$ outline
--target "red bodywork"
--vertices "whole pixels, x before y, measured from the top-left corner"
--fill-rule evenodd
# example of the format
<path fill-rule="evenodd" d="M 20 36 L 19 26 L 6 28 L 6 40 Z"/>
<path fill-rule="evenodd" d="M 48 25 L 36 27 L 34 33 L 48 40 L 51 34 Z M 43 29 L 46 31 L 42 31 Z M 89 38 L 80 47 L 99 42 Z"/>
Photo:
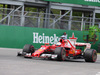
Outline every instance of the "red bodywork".
<path fill-rule="evenodd" d="M 45 43 L 45 45 L 43 45 L 37 50 L 33 53 L 32 53 L 31 57 L 41 57 L 43 53 L 44 54 L 56 54 L 54 53 L 56 48 L 59 47 L 63 47 L 65 49 L 66 53 L 66 57 L 71 56 L 75 57 L 74 56 L 82 55 L 82 50 L 80 49 L 76 49 L 76 46 L 84 46 L 85 48 L 84 49 L 84 53 L 86 49 L 90 49 L 91 48 L 91 44 L 89 43 L 80 43 L 76 42 L 77 38 L 75 37 L 74 36 L 74 32 L 72 36 L 72 38 L 71 36 L 68 40 L 67 38 L 66 40 L 62 38 L 61 40 L 60 38 L 60 40 L 57 44 L 49 45 L 49 43 Z"/>
<path fill-rule="evenodd" d="M 97 58 L 97 55 L 96 50 L 92 49 L 89 48 L 91 48 L 91 44 L 89 43 L 82 43 L 76 42 L 77 38 L 74 37 L 74 32 L 72 36 L 73 37 L 71 37 L 68 39 L 64 39 L 64 37 L 61 37 L 60 41 L 58 43 L 51 45 L 49 43 L 45 43 L 45 45 L 43 45 L 37 50 L 35 50 L 33 46 L 28 44 L 25 45 L 22 52 L 18 52 L 18 55 L 16 56 L 23 56 L 27 58 L 27 57 L 31 58 L 34 57 L 38 57 L 51 59 L 62 60 L 66 60 L 66 58 L 70 59 L 70 57 L 73 58 L 77 59 L 80 58 L 84 58 L 86 62 L 95 62 Z"/>
<path fill-rule="evenodd" d="M 59 43 L 61 44 L 59 45 L 54 44 L 50 46 L 49 43 L 45 43 L 47 44 L 41 46 L 41 48 L 40 48 L 33 53 L 32 56 L 35 57 L 40 57 L 42 55 L 40 54 L 47 53 L 53 53 L 54 51 L 57 47 L 61 47 L 65 48 L 66 52 L 66 56 L 70 56 L 69 55 L 73 56 L 80 55 L 81 54 L 81 50 L 80 49 L 76 49 L 76 46 L 74 42 L 73 41 L 73 45 L 70 40 L 68 40 L 60 39 Z"/>

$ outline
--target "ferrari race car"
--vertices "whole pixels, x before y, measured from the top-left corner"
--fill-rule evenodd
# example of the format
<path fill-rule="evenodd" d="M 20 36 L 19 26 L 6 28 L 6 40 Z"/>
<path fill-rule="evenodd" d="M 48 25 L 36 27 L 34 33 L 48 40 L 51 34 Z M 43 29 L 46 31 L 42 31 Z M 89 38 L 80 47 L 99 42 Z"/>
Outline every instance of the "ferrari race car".
<path fill-rule="evenodd" d="M 26 44 L 24 47 L 22 52 L 18 52 L 17 56 L 24 56 L 26 58 L 30 58 L 34 57 L 45 58 L 57 60 L 62 61 L 63 59 L 63 61 L 67 59 L 68 57 L 68 59 L 72 58 L 76 59 L 80 58 L 81 59 L 85 59 L 86 62 L 96 62 L 97 57 L 97 53 L 95 49 L 89 49 L 91 48 L 91 44 L 89 43 L 80 43 L 76 42 L 77 38 L 74 37 L 74 33 L 72 36 L 73 37 L 68 38 L 70 39 L 64 39 L 62 36 L 58 43 L 51 45 L 48 44 L 50 43 L 45 43 L 45 45 L 42 45 L 39 49 L 35 50 L 34 46 L 30 45 L 31 44 Z M 84 47 L 83 51 L 82 48 L 78 48 L 77 50 L 77 47 Z"/>

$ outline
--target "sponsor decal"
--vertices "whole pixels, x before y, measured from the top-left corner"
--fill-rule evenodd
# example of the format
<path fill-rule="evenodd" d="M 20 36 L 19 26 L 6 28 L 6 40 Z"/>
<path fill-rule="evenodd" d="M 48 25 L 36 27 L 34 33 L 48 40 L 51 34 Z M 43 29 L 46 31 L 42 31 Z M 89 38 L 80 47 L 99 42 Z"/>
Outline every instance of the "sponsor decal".
<path fill-rule="evenodd" d="M 42 51 L 40 48 L 38 51 Z"/>
<path fill-rule="evenodd" d="M 41 36 L 38 32 L 33 32 L 33 43 L 38 43 L 43 44 L 41 43 L 45 44 L 44 43 L 56 44 L 59 40 L 60 38 L 55 34 L 54 34 L 51 36 L 44 35 L 46 34 L 44 33 L 43 32 Z"/>
<path fill-rule="evenodd" d="M 83 1 L 90 2 L 95 2 L 100 3 L 100 0 L 85 0 Z"/>
<path fill-rule="evenodd" d="M 50 57 L 53 59 L 56 59 L 57 57 L 57 55 L 55 54 L 42 54 L 40 57 L 46 58 L 47 56 L 47 58 Z"/>

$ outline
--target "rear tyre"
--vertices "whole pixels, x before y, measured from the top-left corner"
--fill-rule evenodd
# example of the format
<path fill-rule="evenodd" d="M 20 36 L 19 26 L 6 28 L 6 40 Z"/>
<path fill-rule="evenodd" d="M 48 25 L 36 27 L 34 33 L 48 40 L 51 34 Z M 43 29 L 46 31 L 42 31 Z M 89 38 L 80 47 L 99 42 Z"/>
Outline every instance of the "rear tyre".
<path fill-rule="evenodd" d="M 57 53 L 57 59 L 58 61 L 62 61 L 63 59 L 63 62 L 66 58 L 66 53 L 65 48 L 61 47 L 57 47 L 54 52 L 56 55 Z"/>
<path fill-rule="evenodd" d="M 29 44 L 26 44 L 23 49 L 23 52 L 30 53 L 34 53 L 35 49 L 33 48 L 35 47 Z"/>
<path fill-rule="evenodd" d="M 96 62 L 97 57 L 97 53 L 96 50 L 92 49 L 87 49 L 84 54 L 84 58 L 86 62 Z"/>

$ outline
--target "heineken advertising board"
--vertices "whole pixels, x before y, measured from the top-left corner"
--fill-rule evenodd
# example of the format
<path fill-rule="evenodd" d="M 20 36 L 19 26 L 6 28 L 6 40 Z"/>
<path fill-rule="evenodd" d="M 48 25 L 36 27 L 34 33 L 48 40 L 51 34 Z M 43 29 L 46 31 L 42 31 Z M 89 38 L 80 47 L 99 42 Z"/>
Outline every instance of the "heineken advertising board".
<path fill-rule="evenodd" d="M 43 0 L 46 1 L 50 1 L 55 2 L 66 3 L 75 4 L 82 5 L 95 6 L 100 6 L 100 0 Z"/>
<path fill-rule="evenodd" d="M 82 35 L 78 36 L 78 34 L 82 34 L 82 32 L 78 31 L 74 31 L 70 30 L 72 31 L 67 30 L 53 29 L 38 28 L 26 27 L 11 26 L 6 26 L 0 25 L 0 36 L 1 34 L 0 39 L 0 47 L 15 48 L 24 48 L 22 47 L 26 44 L 31 44 L 35 46 L 35 48 L 39 48 L 40 46 L 46 44 L 44 43 L 48 43 L 52 45 L 53 44 L 57 43 L 59 41 L 59 37 L 62 36 L 62 35 L 65 31 L 68 35 L 68 38 L 71 37 L 73 32 L 75 33 L 75 37 L 76 37 L 80 38 L 77 40 L 83 42 L 83 39 L 79 39 L 83 37 Z"/>
<path fill-rule="evenodd" d="M 47 43 L 52 44 L 56 44 L 59 40 L 60 39 L 55 33 L 51 36 L 45 35 L 45 33 L 42 33 L 40 36 L 38 32 L 33 32 L 33 43 L 38 43 L 42 44 L 40 43 L 44 44 Z"/>
<path fill-rule="evenodd" d="M 34 45 L 35 48 L 40 48 L 40 46 L 46 44 L 44 43 L 49 43 L 50 45 L 54 44 L 58 42 L 60 38 L 58 37 L 62 36 L 63 33 L 66 32 L 68 36 L 66 37 L 68 38 L 72 36 L 72 32 L 73 33 L 76 35 L 74 36 L 78 38 L 77 42 L 85 42 L 83 39 L 83 32 L 81 31 L 68 30 L 52 29 L 38 28 L 26 27 L 12 26 L 8 26 L 0 25 L 0 47 L 11 48 L 24 48 L 22 47 L 26 44 L 30 44 Z M 99 48 L 97 47 L 99 42 L 100 42 L 100 39 L 98 42 L 97 41 L 95 45 L 93 45 L 94 50 L 95 49 Z"/>

